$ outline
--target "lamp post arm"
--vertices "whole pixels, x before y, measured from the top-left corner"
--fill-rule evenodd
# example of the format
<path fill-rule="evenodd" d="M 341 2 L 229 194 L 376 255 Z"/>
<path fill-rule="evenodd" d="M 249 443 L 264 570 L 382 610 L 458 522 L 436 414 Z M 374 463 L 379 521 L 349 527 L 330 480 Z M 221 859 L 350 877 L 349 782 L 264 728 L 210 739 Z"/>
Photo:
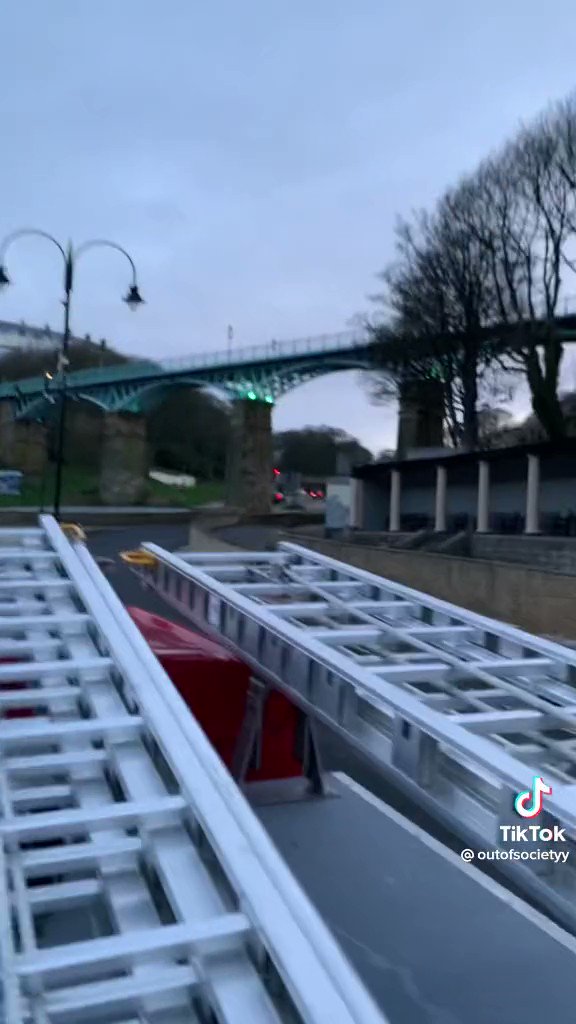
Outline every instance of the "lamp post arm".
<path fill-rule="evenodd" d="M 22 237 L 31 236 L 35 236 L 45 238 L 54 244 L 59 250 L 65 262 L 67 261 L 67 255 L 62 245 L 53 236 L 48 233 L 38 229 L 29 228 L 25 228 L 14 231 L 5 237 L 0 247 L 0 263 L 4 263 L 4 258 L 9 248 L 13 242 Z"/>
<path fill-rule="evenodd" d="M 137 276 L 136 267 L 132 258 L 124 248 L 116 243 L 105 239 L 94 239 L 83 243 L 74 250 L 73 255 L 74 262 L 87 250 L 92 248 L 101 247 L 111 248 L 121 253 L 128 261 L 132 270 L 132 281 L 133 285 L 137 285 Z"/>

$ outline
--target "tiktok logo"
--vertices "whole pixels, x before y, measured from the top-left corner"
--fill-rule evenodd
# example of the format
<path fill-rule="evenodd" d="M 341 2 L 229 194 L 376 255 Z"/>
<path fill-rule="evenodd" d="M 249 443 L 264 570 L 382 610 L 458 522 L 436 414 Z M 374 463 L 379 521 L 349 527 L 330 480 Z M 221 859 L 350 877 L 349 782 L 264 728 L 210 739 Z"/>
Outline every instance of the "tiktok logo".
<path fill-rule="evenodd" d="M 524 818 L 533 818 L 541 813 L 543 805 L 543 795 L 550 795 L 552 792 L 552 788 L 546 785 L 541 777 L 534 777 L 531 789 L 522 792 L 517 795 L 514 802 L 516 813 Z"/>

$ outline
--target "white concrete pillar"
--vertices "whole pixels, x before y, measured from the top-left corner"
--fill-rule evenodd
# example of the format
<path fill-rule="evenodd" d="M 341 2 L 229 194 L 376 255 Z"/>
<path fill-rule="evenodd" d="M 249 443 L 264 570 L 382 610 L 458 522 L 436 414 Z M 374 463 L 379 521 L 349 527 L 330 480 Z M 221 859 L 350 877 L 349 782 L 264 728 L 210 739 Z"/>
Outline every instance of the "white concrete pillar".
<path fill-rule="evenodd" d="M 362 529 L 365 525 L 364 518 L 365 481 L 352 477 L 350 481 L 350 528 Z"/>
<path fill-rule="evenodd" d="M 540 478 L 540 461 L 538 455 L 528 454 L 526 501 L 525 533 L 530 534 L 535 534 L 539 532 L 539 500 Z"/>
<path fill-rule="evenodd" d="M 488 462 L 481 460 L 478 464 L 478 484 L 477 507 L 477 520 L 476 531 L 484 533 L 489 531 L 489 499 L 490 477 L 490 467 Z"/>
<path fill-rule="evenodd" d="M 390 488 L 390 503 L 389 526 L 390 532 L 398 532 L 400 529 L 400 505 L 401 483 L 401 475 L 399 470 L 391 469 Z"/>
<path fill-rule="evenodd" d="M 446 516 L 447 474 L 446 467 L 442 466 L 437 466 L 436 471 L 435 519 L 435 524 L 434 528 L 436 532 L 446 532 Z"/>

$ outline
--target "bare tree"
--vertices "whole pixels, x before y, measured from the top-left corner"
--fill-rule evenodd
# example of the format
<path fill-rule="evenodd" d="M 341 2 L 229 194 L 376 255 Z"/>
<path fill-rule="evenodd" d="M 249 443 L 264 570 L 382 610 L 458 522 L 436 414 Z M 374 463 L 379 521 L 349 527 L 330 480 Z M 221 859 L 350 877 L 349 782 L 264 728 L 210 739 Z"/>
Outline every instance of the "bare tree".
<path fill-rule="evenodd" d="M 432 214 L 421 213 L 397 226 L 397 261 L 381 275 L 386 287 L 379 299 L 389 311 L 387 322 L 374 328 L 376 338 L 381 341 L 381 364 L 388 372 L 388 384 L 380 389 L 389 390 L 390 369 L 396 379 L 440 377 L 444 383 L 447 428 L 453 441 L 474 448 L 478 441 L 478 405 L 487 398 L 488 379 L 495 366 L 500 370 L 496 392 L 502 387 L 502 374 L 524 376 L 530 389 L 534 415 L 549 439 L 561 438 L 566 432 L 566 416 L 558 393 L 564 350 L 560 316 L 568 283 L 576 269 L 576 93 L 519 131 L 514 139 L 442 197 Z"/>
<path fill-rule="evenodd" d="M 459 187 L 444 196 L 433 216 L 423 213 L 416 215 L 412 222 L 401 221 L 397 228 L 397 262 L 381 274 L 386 286 L 384 294 L 375 298 L 391 310 L 391 322 L 385 327 L 376 328 L 375 335 L 381 342 L 381 360 L 383 365 L 394 365 L 398 379 L 414 378 L 424 380 L 434 377 L 443 381 L 447 425 L 452 442 L 473 449 L 478 445 L 477 405 L 480 381 L 484 367 L 490 363 L 491 353 L 482 346 L 482 327 L 488 308 L 489 262 L 485 247 L 468 229 L 469 212 L 467 208 L 474 196 L 468 189 Z"/>
<path fill-rule="evenodd" d="M 531 391 L 533 410 L 550 439 L 561 437 L 566 431 L 558 393 L 563 347 L 557 320 L 564 275 L 567 270 L 567 245 L 571 232 L 572 190 L 559 164 L 562 156 L 558 115 L 546 115 L 493 158 L 483 164 L 467 185 L 478 196 L 467 223 L 470 233 L 483 248 L 489 261 L 491 284 L 491 309 L 485 321 L 495 330 L 495 340 L 505 368 L 519 369 L 525 376 Z"/>
<path fill-rule="evenodd" d="M 513 417 L 508 408 L 483 404 L 478 411 L 480 441 L 483 448 L 499 447 L 513 428 Z"/>

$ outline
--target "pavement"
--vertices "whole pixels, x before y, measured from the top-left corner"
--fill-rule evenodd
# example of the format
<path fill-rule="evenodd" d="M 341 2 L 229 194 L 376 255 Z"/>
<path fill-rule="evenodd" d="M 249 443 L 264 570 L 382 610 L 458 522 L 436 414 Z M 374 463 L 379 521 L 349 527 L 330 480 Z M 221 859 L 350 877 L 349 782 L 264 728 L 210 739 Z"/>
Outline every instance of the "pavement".
<path fill-rule="evenodd" d="M 213 534 L 209 534 L 196 526 L 192 525 L 190 529 L 186 549 L 190 551 L 205 552 L 218 552 L 222 553 L 227 552 L 233 553 L 239 550 L 238 546 L 220 537 L 220 531 L 217 531 Z"/>
<path fill-rule="evenodd" d="M 89 506 L 71 505 L 61 506 L 61 515 L 77 516 L 81 517 L 96 513 L 113 518 L 119 515 L 130 514 L 144 519 L 150 515 L 164 514 L 169 515 L 181 515 L 191 511 L 182 506 L 171 507 L 167 506 L 121 506 L 93 505 Z M 50 506 L 30 505 L 22 506 L 15 505 L 11 506 L 3 506 L 0 511 L 10 513 L 23 512 L 39 513 L 52 511 Z"/>
<path fill-rule="evenodd" d="M 212 532 L 211 539 L 217 540 L 239 548 L 258 551 L 271 549 L 275 546 L 280 535 L 286 529 L 282 525 L 237 524 L 218 528 Z"/>

